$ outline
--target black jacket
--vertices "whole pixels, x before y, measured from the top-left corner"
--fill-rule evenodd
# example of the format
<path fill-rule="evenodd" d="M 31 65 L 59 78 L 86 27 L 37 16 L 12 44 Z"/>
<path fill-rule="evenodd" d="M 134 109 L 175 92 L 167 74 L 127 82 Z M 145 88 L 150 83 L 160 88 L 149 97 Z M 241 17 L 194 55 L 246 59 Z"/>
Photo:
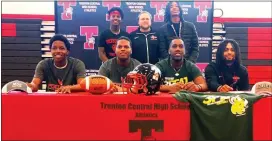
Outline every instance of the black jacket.
<path fill-rule="evenodd" d="M 191 61 L 195 63 L 196 62 L 199 55 L 199 51 L 198 36 L 196 30 L 196 29 L 193 23 L 185 21 L 182 22 L 181 35 L 181 40 L 182 38 L 185 44 L 185 53 L 186 51 L 185 57 L 186 59 Z M 166 58 L 168 55 L 168 51 L 170 43 L 174 36 L 176 36 L 174 31 L 172 27 L 171 28 L 172 23 L 170 22 L 166 23 L 168 24 L 163 25 L 160 29 L 159 34 L 160 46 L 165 48 L 161 48 L 160 51 L 161 54 L 163 58 Z"/>
<path fill-rule="evenodd" d="M 205 77 L 208 87 L 210 91 L 217 91 L 217 88 L 221 85 L 227 84 L 227 85 L 231 86 L 234 90 L 245 91 L 249 90 L 249 82 L 247 68 L 241 65 L 240 66 L 235 68 L 234 66 L 229 67 L 225 65 L 223 66 L 218 66 L 216 63 L 212 62 L 205 68 Z M 235 79 L 238 79 L 236 82 Z"/>
<path fill-rule="evenodd" d="M 141 32 L 139 28 L 135 31 L 130 33 L 130 39 L 132 42 L 132 58 L 134 58 L 142 63 L 149 63 L 154 64 L 158 62 L 159 60 L 159 43 L 158 34 L 154 31 L 151 28 L 150 32 L 147 33 Z"/>

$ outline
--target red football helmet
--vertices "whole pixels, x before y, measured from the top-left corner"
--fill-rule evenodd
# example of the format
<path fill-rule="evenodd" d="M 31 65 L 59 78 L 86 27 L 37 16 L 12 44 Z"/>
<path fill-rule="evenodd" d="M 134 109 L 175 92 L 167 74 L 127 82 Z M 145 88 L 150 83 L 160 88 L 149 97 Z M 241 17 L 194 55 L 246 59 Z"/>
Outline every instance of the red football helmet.
<path fill-rule="evenodd" d="M 146 93 L 144 94 L 150 95 L 154 94 L 159 90 L 160 86 L 162 83 L 161 73 L 159 69 L 154 65 L 147 63 L 137 66 L 133 71 L 132 71 L 128 73 L 126 77 L 123 79 L 122 80 L 122 87 L 126 88 L 127 89 L 127 93 L 131 93 L 130 92 L 137 94 Z"/>
<path fill-rule="evenodd" d="M 147 84 L 147 80 L 145 75 L 137 73 L 138 72 L 132 71 L 127 74 L 127 76 L 123 79 L 122 80 L 122 87 L 126 88 L 127 90 L 128 95 L 130 92 L 137 93 L 141 93 L 145 92 L 143 90 L 146 88 Z"/>

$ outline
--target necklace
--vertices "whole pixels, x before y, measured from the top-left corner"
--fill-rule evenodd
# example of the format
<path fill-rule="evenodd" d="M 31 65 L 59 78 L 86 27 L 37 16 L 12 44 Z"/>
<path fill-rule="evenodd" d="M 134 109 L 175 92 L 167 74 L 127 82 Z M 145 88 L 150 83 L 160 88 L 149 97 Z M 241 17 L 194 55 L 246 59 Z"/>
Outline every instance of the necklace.
<path fill-rule="evenodd" d="M 175 69 L 171 63 L 172 70 L 173 69 L 175 72 L 175 76 L 179 76 L 179 72 L 182 67 L 182 64 L 181 67 L 177 70 Z"/>
<path fill-rule="evenodd" d="M 180 21 L 179 28 L 179 32 L 177 33 L 173 25 L 173 23 L 171 26 L 174 31 L 176 36 L 179 37 L 180 37 L 181 32 L 181 28 L 182 24 Z M 178 36 L 178 34 L 179 34 L 179 35 Z"/>
<path fill-rule="evenodd" d="M 54 61 L 54 66 L 58 69 L 63 69 L 67 67 L 68 61 L 69 60 L 66 60 L 66 64 L 62 67 L 60 67 L 56 66 L 56 65 Z"/>
<path fill-rule="evenodd" d="M 110 29 L 113 34 L 118 35 L 120 32 L 120 27 L 118 31 L 119 32 L 115 32 L 111 29 Z"/>

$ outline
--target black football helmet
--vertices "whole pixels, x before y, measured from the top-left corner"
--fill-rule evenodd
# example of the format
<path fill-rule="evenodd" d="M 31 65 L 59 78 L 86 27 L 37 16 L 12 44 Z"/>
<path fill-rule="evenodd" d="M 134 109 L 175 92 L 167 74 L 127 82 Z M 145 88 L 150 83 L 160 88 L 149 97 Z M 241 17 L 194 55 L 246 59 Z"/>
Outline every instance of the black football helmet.
<path fill-rule="evenodd" d="M 133 71 L 132 71 L 128 73 L 126 77 L 123 79 L 122 80 L 122 86 L 128 90 L 128 93 L 132 92 L 137 94 L 144 93 L 147 95 L 151 95 L 156 93 L 160 88 L 161 85 L 163 81 L 162 80 L 161 71 L 154 65 L 147 63 L 137 66 Z"/>

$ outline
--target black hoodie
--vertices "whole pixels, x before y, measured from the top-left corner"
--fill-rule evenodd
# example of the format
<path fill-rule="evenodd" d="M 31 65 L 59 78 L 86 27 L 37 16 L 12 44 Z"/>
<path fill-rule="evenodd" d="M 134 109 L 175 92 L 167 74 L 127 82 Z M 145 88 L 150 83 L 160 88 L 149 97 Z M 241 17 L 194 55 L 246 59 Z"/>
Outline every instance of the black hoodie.
<path fill-rule="evenodd" d="M 130 39 L 132 42 L 132 58 L 134 58 L 142 63 L 149 63 L 154 64 L 158 62 L 159 60 L 159 41 L 157 33 L 151 29 L 149 32 L 141 32 L 139 27 L 136 31 L 130 33 Z"/>
<path fill-rule="evenodd" d="M 218 66 L 216 63 L 212 62 L 206 67 L 205 72 L 205 76 L 208 87 L 210 91 L 217 91 L 217 89 L 219 86 L 227 84 L 227 85 L 231 86 L 234 90 L 235 91 L 245 91 L 249 90 L 249 82 L 247 68 L 242 65 L 237 66 L 239 67 L 235 67 L 235 65 L 230 66 L 224 65 Z"/>
<path fill-rule="evenodd" d="M 185 58 L 195 63 L 196 62 L 199 55 L 199 48 L 198 37 L 196 29 L 193 23 L 185 21 L 182 21 L 181 30 L 181 31 L 180 35 L 182 40 L 184 41 L 186 54 L 185 53 Z M 160 46 L 165 47 L 164 49 L 160 50 L 161 55 L 162 53 L 163 58 L 167 58 L 168 56 L 168 52 L 169 46 L 172 40 L 176 35 L 171 25 L 172 25 L 172 22 L 168 22 L 160 28 L 159 32 Z M 178 31 L 179 33 L 179 29 L 175 29 L 177 33 Z"/>

